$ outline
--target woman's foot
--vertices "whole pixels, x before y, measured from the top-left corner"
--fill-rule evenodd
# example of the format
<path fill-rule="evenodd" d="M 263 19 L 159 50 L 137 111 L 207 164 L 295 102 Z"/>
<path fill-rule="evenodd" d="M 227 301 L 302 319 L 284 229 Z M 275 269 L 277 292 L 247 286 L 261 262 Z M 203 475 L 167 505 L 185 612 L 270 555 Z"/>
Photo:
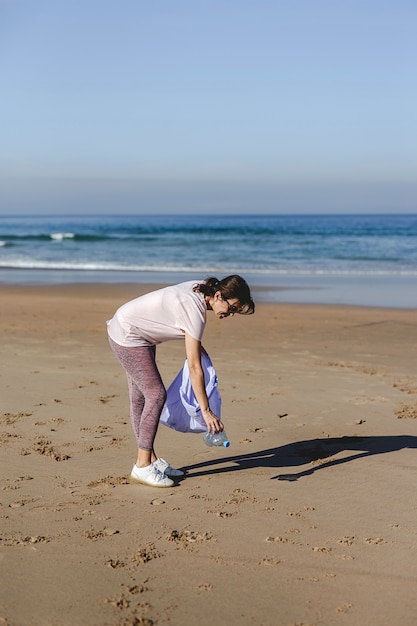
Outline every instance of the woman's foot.
<path fill-rule="evenodd" d="M 131 480 L 150 486 L 157 487 L 170 487 L 174 485 L 174 481 L 172 480 L 158 469 L 154 463 L 146 467 L 140 467 L 140 468 L 136 465 L 134 465 L 130 476 Z"/>

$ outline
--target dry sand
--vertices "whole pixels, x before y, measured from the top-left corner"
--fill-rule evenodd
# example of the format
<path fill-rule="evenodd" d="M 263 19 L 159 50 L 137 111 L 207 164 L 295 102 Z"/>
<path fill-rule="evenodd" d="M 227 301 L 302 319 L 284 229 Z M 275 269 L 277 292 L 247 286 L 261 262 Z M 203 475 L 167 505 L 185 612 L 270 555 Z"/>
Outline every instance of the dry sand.
<path fill-rule="evenodd" d="M 83 285 L 52 287 L 0 287 L 1 331 L 1 548 L 0 623 L 12 626 L 198 625 L 283 626 L 414 626 L 417 622 L 417 366 L 417 311 L 298 305 L 259 305 L 255 316 L 218 320 L 209 314 L 204 343 L 217 369 L 223 401 L 223 417 L 232 445 L 228 450 L 206 448 L 200 435 L 184 435 L 160 426 L 156 451 L 176 466 L 187 469 L 187 477 L 172 489 L 157 489 L 129 483 L 128 477 L 137 452 L 128 417 L 128 398 L 124 373 L 107 345 L 105 322 L 119 305 L 149 288 L 129 285 Z M 158 362 L 167 385 L 184 363 L 183 342 L 172 342 L 158 347 Z"/>

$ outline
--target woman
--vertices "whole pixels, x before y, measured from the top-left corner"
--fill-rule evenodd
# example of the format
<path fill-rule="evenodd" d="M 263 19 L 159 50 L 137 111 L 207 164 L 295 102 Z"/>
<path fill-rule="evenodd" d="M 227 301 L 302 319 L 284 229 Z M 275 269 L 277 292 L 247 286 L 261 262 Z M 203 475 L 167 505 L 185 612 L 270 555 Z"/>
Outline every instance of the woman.
<path fill-rule="evenodd" d="M 141 296 L 121 306 L 107 323 L 110 346 L 126 372 L 129 386 L 131 421 L 138 445 L 138 457 L 131 474 L 133 480 L 148 485 L 158 487 L 169 487 L 174 484 L 172 478 L 183 476 L 183 472 L 174 468 L 166 461 L 155 454 L 154 443 L 161 413 L 166 399 L 166 390 L 155 362 L 156 344 L 173 339 L 185 339 L 185 347 L 192 387 L 209 432 L 222 432 L 223 423 L 210 409 L 204 383 L 204 376 L 201 364 L 201 342 L 206 322 L 206 311 L 212 311 L 220 319 L 237 314 L 253 314 L 255 308 L 248 285 L 243 278 L 234 274 L 221 280 L 211 277 L 202 282 L 190 281 L 160 289 Z"/>

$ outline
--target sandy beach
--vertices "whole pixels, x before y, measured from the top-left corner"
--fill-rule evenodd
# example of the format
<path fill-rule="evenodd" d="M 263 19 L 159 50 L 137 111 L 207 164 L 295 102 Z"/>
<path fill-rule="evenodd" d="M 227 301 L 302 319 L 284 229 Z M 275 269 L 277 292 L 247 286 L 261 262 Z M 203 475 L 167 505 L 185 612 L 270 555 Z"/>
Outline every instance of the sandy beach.
<path fill-rule="evenodd" d="M 417 444 L 417 315 L 415 310 L 292 304 L 259 304 L 254 316 L 219 320 L 209 313 L 204 344 L 217 370 L 223 402 L 222 416 L 232 446 L 225 450 L 206 448 L 200 435 L 177 433 L 161 425 L 157 438 L 157 452 L 187 474 L 174 488 L 157 489 L 130 483 L 128 477 L 137 453 L 130 425 L 125 375 L 108 346 L 105 323 L 119 305 L 151 288 L 138 285 L 68 285 L 43 287 L 0 286 L 1 334 L 1 548 L 0 623 L 9 626 L 196 626 L 228 625 L 259 626 L 415 626 L 417 618 L 416 500 Z M 185 362 L 183 342 L 171 342 L 158 347 L 157 358 L 164 381 L 168 385 Z"/>

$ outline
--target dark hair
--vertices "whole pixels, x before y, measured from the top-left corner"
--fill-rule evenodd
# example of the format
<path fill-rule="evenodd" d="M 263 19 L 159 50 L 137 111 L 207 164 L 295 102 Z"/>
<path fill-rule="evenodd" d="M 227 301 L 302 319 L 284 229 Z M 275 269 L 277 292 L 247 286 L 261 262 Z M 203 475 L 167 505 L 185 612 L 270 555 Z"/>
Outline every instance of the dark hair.
<path fill-rule="evenodd" d="M 255 305 L 251 297 L 250 288 L 244 279 L 238 275 L 232 275 L 219 280 L 215 277 L 208 277 L 203 283 L 199 283 L 194 286 L 193 290 L 199 292 L 206 296 L 212 296 L 219 290 L 224 299 L 236 298 L 239 302 L 238 309 L 238 314 L 253 314 L 255 310 Z"/>

